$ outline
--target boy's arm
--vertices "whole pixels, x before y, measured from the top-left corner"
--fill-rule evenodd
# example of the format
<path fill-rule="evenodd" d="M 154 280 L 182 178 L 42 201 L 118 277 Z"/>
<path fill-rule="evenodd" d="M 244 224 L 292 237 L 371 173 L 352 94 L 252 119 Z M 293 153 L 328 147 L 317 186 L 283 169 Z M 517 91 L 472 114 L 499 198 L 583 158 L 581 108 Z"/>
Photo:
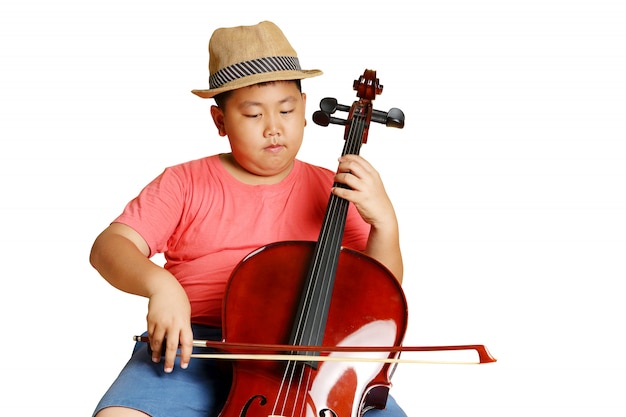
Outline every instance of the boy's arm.
<path fill-rule="evenodd" d="M 403 280 L 403 263 L 399 240 L 399 232 L 398 225 L 395 215 L 390 216 L 388 225 L 371 225 L 371 228 L 365 253 L 371 257 L 379 261 L 389 269 L 401 284 Z"/>
<path fill-rule="evenodd" d="M 334 181 L 347 185 L 350 189 L 337 187 L 332 190 L 334 194 L 353 203 L 361 216 L 371 227 L 365 253 L 380 262 L 388 268 L 401 283 L 403 278 L 403 264 L 399 240 L 399 229 L 395 211 L 377 171 L 363 158 L 357 155 L 344 155 L 339 160 L 339 166 Z"/>
<path fill-rule="evenodd" d="M 190 305 L 185 291 L 173 275 L 148 259 L 149 247 L 140 234 L 130 227 L 120 223 L 113 223 L 96 238 L 90 254 L 90 263 L 111 285 L 125 292 L 149 298 L 147 321 L 148 331 L 154 362 L 160 362 L 163 342 L 167 338 L 165 354 L 165 370 L 168 372 L 172 370 L 179 342 L 181 346 L 181 366 L 186 367 L 190 357 L 193 337 L 190 325 Z"/>
<path fill-rule="evenodd" d="M 154 281 L 151 277 L 159 273 L 159 267 L 148 259 L 149 247 L 143 238 L 133 229 L 121 223 L 113 223 L 97 237 L 92 247 L 90 255 L 90 263 L 110 284 L 122 291 L 140 296 L 149 297 L 154 291 Z"/>

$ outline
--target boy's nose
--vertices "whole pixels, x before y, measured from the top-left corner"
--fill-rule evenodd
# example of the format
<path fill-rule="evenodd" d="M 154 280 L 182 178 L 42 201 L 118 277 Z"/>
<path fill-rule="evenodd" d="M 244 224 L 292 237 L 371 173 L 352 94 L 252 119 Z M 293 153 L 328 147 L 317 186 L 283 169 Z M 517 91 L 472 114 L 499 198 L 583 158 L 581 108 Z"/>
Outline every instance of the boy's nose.
<path fill-rule="evenodd" d="M 265 135 L 266 137 L 270 137 L 277 136 L 279 133 L 279 128 L 276 122 L 272 119 L 268 121 L 265 130 Z"/>

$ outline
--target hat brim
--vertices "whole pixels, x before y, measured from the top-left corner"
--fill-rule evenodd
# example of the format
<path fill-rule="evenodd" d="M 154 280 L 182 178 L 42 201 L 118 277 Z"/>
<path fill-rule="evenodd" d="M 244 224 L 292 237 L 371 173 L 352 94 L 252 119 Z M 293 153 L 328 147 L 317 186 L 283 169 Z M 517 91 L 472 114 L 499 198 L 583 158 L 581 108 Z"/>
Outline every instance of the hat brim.
<path fill-rule="evenodd" d="M 324 74 L 321 70 L 314 69 L 316 70 L 306 70 L 294 71 L 296 70 L 278 71 L 256 74 L 238 79 L 225 84 L 215 89 L 195 89 L 190 92 L 202 98 L 212 98 L 216 95 L 225 92 L 249 86 L 263 82 L 280 81 L 285 81 L 310 78 Z"/>

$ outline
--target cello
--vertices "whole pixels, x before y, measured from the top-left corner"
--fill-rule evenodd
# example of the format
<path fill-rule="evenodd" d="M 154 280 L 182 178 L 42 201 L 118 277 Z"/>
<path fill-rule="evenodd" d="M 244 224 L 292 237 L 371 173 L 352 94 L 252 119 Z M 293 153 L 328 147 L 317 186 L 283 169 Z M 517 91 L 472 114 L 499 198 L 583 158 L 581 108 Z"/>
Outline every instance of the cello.
<path fill-rule="evenodd" d="M 399 283 L 389 270 L 375 260 L 359 252 L 341 246 L 349 202 L 331 194 L 317 242 L 293 241 L 273 243 L 258 249 L 244 259 L 235 267 L 227 284 L 223 307 L 223 338 L 226 343 L 281 345 L 294 346 L 291 355 L 306 355 L 298 346 L 381 346 L 400 346 L 406 330 L 408 312 L 406 300 Z M 232 362 L 233 379 L 230 393 L 220 417 L 262 417 L 275 416 L 298 417 L 358 417 L 371 408 L 384 408 L 394 367 L 388 361 L 362 363 L 318 361 L 313 357 L 334 354 L 334 352 L 309 352 L 306 360 L 267 361 L 239 360 Z M 372 109 L 372 100 L 383 91 L 374 70 L 367 70 L 353 85 L 359 99 L 350 107 L 338 105 L 334 99 L 322 99 L 321 110 L 314 114 L 314 121 L 319 124 L 339 123 L 345 125 L 345 144 L 341 155 L 358 154 L 362 143 L 366 143 L 370 122 L 382 122 L 393 127 L 403 127 L 404 115 L 398 108 L 386 113 Z M 349 111 L 348 120 L 342 120 L 330 116 L 336 109 Z M 395 358 L 400 353 L 380 351 L 376 355 L 381 358 Z"/>
<path fill-rule="evenodd" d="M 223 303 L 223 342 L 196 340 L 193 346 L 214 348 L 218 353 L 195 354 L 191 357 L 231 360 L 233 378 L 230 393 L 219 417 L 263 417 L 274 416 L 297 417 L 359 417 L 369 409 L 384 409 L 396 364 L 401 362 L 432 363 L 399 359 L 401 352 L 418 352 L 475 350 L 481 363 L 496 362 L 483 345 L 429 346 L 402 346 L 408 315 L 407 302 L 399 282 L 387 268 L 377 261 L 359 252 L 341 246 L 348 206 L 348 201 L 331 194 L 317 242 L 299 241 L 278 242 L 261 247 L 244 258 L 234 269 L 228 282 Z M 359 153 L 362 144 L 366 143 L 370 123 L 375 122 L 398 128 L 404 127 L 404 113 L 394 107 L 388 112 L 373 110 L 371 102 L 383 90 L 373 70 L 365 70 L 364 74 L 352 84 L 359 98 L 351 107 L 338 104 L 336 99 L 326 98 L 319 103 L 321 110 L 314 113 L 313 120 L 320 125 L 339 124 L 345 126 L 343 155 Z M 330 116 L 338 110 L 350 112 L 347 120 Z M 134 341 L 149 342 L 146 336 L 134 336 Z"/>

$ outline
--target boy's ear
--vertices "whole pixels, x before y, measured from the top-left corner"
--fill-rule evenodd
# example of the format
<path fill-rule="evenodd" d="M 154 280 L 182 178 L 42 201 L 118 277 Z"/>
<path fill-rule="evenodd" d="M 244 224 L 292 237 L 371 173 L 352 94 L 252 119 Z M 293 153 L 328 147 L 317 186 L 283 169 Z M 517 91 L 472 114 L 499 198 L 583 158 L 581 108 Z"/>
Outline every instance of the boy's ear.
<path fill-rule="evenodd" d="M 221 136 L 226 136 L 226 131 L 224 123 L 224 115 L 222 109 L 215 105 L 212 105 L 210 109 L 212 118 L 213 118 L 214 123 L 218 130 L 218 134 Z"/>

